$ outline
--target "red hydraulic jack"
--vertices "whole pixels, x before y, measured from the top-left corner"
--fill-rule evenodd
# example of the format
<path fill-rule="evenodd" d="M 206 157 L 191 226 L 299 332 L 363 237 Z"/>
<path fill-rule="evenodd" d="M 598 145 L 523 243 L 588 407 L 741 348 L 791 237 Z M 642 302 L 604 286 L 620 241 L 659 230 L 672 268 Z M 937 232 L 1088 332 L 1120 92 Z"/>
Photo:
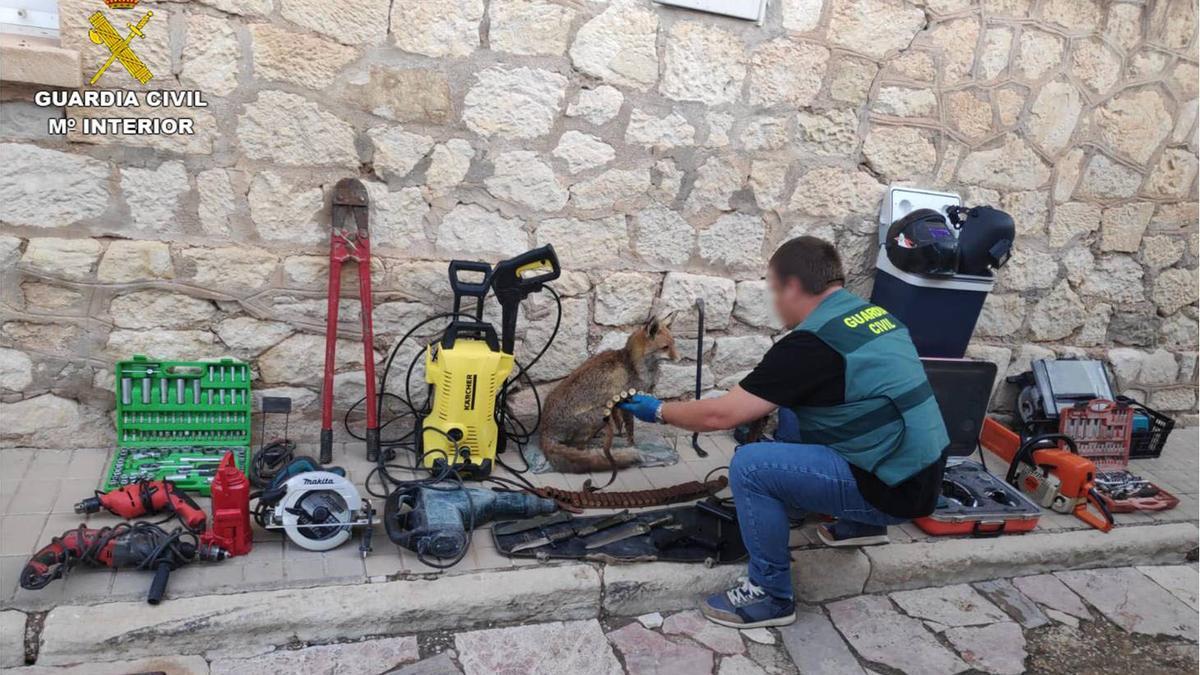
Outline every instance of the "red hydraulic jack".
<path fill-rule="evenodd" d="M 366 188 L 359 179 L 347 178 L 337 182 L 333 193 L 331 219 L 332 223 L 328 292 L 326 343 L 322 400 L 322 420 L 319 462 L 326 465 L 332 461 L 333 388 L 342 264 L 349 260 L 357 263 L 359 282 L 366 391 L 365 404 L 367 419 L 366 432 L 367 460 L 378 461 L 380 433 L 376 407 L 376 383 L 373 342 L 370 249 L 368 225 L 369 202 Z"/>

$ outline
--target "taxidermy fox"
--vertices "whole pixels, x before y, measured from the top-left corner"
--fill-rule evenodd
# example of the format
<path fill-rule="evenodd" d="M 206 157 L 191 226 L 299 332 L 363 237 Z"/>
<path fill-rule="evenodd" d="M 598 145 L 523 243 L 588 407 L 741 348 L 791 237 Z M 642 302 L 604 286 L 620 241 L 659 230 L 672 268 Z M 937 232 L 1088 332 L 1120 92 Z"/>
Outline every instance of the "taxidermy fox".
<path fill-rule="evenodd" d="M 618 408 L 605 420 L 606 405 L 614 396 L 633 388 L 648 393 L 656 382 L 659 362 L 664 358 L 679 359 L 674 340 L 668 328 L 669 322 L 653 318 L 630 335 L 624 348 L 600 352 L 581 364 L 550 393 L 546 400 L 541 421 L 540 448 L 557 471 L 577 473 L 622 468 L 635 464 L 639 456 L 634 446 L 633 415 Z M 623 430 L 630 447 L 613 450 L 611 446 L 614 434 Z M 586 448 L 587 444 L 600 430 L 604 431 L 603 450 Z"/>

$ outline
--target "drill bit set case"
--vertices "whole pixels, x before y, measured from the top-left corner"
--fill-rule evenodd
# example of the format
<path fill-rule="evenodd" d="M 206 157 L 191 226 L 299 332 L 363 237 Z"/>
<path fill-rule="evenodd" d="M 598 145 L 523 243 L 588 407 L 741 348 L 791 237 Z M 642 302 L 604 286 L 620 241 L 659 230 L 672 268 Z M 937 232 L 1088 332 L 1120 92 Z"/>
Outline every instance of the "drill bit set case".
<path fill-rule="evenodd" d="M 244 472 L 248 469 L 251 422 L 251 372 L 248 364 L 229 358 L 216 361 L 172 361 L 151 359 L 143 355 L 135 355 L 133 359 L 117 362 L 115 370 L 117 453 L 106 476 L 105 491 L 141 480 L 170 480 L 182 489 L 207 494 L 218 463 L 227 452 L 233 452 L 238 467 Z"/>
<path fill-rule="evenodd" d="M 941 410 L 950 439 L 947 464 L 936 509 L 930 516 L 915 519 L 914 523 L 923 531 L 934 536 L 963 535 L 982 537 L 1024 532 L 1034 529 L 1040 517 L 1041 509 L 1018 490 L 987 470 L 982 463 L 964 459 L 976 451 L 997 371 L 995 363 L 956 359 L 922 359 L 927 376 Z"/>

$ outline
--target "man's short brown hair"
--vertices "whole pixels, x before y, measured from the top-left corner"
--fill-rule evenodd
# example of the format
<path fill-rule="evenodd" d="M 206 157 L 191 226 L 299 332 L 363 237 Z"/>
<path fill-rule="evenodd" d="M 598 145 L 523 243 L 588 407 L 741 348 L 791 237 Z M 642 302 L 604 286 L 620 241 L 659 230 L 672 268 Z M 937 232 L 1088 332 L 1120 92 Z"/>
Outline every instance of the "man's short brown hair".
<path fill-rule="evenodd" d="M 789 278 L 796 278 L 807 293 L 814 295 L 820 294 L 832 285 L 844 283 L 845 277 L 841 260 L 836 248 L 829 242 L 813 236 L 800 236 L 787 241 L 778 248 L 769 261 L 769 266 L 784 283 Z"/>

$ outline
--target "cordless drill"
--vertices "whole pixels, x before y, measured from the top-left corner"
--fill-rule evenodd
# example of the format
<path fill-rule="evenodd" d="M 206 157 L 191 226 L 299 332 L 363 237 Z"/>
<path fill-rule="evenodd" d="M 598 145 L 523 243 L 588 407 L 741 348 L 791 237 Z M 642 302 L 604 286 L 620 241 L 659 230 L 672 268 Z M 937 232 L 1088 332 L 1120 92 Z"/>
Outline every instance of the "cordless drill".
<path fill-rule="evenodd" d="M 223 549 L 186 540 L 195 539 L 195 535 L 178 528 L 170 532 L 152 523 L 138 522 L 94 529 L 82 525 L 53 538 L 50 543 L 34 554 L 21 571 L 19 580 L 22 588 L 29 590 L 39 590 L 55 580 L 63 577 L 75 565 L 81 562 L 97 567 L 151 569 L 156 572 L 146 599 L 151 604 L 158 604 L 161 600 L 171 571 L 187 563 L 198 560 L 213 561 L 224 560 L 229 554 Z"/>
<path fill-rule="evenodd" d="M 105 493 L 97 491 L 94 496 L 78 502 L 73 509 L 78 514 L 88 514 L 97 512 L 103 508 L 118 516 L 127 519 L 133 519 L 144 515 L 160 513 L 165 511 L 175 513 L 189 530 L 196 532 L 204 529 L 206 518 L 204 511 L 187 495 L 172 483 L 164 480 L 152 481 L 143 480 Z"/>
<path fill-rule="evenodd" d="M 468 540 L 468 527 L 478 527 L 495 518 L 525 518 L 556 511 L 558 507 L 554 501 L 519 492 L 503 492 L 447 485 L 443 487 L 415 487 L 398 489 L 389 496 L 385 503 L 385 527 L 390 541 L 423 555 L 427 554 L 442 559 L 454 559 L 465 550 Z"/>

